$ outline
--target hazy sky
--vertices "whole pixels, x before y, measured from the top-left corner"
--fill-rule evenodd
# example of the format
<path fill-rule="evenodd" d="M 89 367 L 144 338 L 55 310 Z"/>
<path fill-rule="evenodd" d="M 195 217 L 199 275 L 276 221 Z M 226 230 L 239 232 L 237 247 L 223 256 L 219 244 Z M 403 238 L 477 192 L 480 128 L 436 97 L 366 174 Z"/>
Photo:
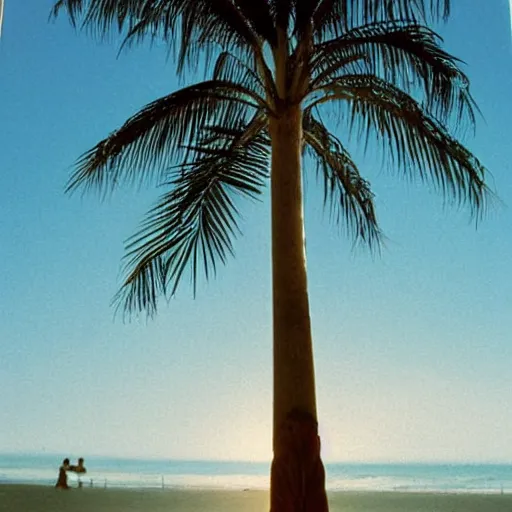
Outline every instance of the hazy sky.
<path fill-rule="evenodd" d="M 268 196 L 260 203 L 248 203 L 244 210 L 243 235 L 236 245 L 236 258 L 210 283 L 201 285 L 196 301 L 186 286 L 153 322 L 115 320 L 109 302 L 118 288 L 123 242 L 136 229 L 143 213 L 157 197 L 159 191 L 122 189 L 103 204 L 95 197 L 64 196 L 63 189 L 74 160 L 146 103 L 178 87 L 173 66 L 161 47 L 125 52 L 118 59 L 116 42 L 98 43 L 72 30 L 64 16 L 55 23 L 46 22 L 52 0 L 7 1 L 0 53 L 0 450 L 90 455 L 155 456 L 179 458 L 270 459 L 271 436 L 271 329 Z M 427 187 L 406 184 L 378 167 L 371 156 L 361 166 L 374 186 L 380 221 L 389 241 L 380 258 L 357 249 L 324 218 L 313 175 L 308 181 L 306 198 L 308 263 L 317 374 L 318 401 L 324 455 L 327 460 L 402 461 L 430 460 L 512 461 L 512 279 L 510 271 L 512 244 L 510 129 L 512 80 L 510 22 L 507 0 L 471 1 L 454 0 L 454 12 L 449 26 L 442 28 L 448 49 L 466 61 L 472 89 L 485 117 L 469 145 L 493 173 L 490 182 L 503 200 L 476 231 L 467 214 L 448 207 Z"/>

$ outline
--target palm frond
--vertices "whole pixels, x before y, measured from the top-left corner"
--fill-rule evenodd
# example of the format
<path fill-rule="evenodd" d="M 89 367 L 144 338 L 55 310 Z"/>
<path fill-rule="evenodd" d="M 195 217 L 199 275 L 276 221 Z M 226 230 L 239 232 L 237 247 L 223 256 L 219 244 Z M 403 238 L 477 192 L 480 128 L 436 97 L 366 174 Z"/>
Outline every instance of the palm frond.
<path fill-rule="evenodd" d="M 313 15 L 313 23 L 317 42 L 321 42 L 327 37 L 338 37 L 347 31 L 355 27 L 385 20 L 391 21 L 412 20 L 424 22 L 441 18 L 445 19 L 449 16 L 450 8 L 450 0 L 321 0 L 318 5 Z"/>
<path fill-rule="evenodd" d="M 455 117 L 455 124 L 461 126 L 466 120 L 473 127 L 475 119 L 475 104 L 469 91 L 469 80 L 457 65 L 458 60 L 440 47 L 441 38 L 429 28 L 412 22 L 393 22 L 385 21 L 356 28 L 337 38 L 315 46 L 312 58 L 312 89 L 337 77 L 345 64 L 351 58 L 363 56 L 359 64 L 363 74 L 373 74 L 405 89 L 414 91 L 419 86 L 425 99 L 427 109 L 435 116 L 447 122 L 450 117 Z"/>
<path fill-rule="evenodd" d="M 61 11 L 67 12 L 70 22 L 75 26 L 79 25 L 95 30 L 101 34 L 106 34 L 113 26 L 116 30 L 121 31 L 133 25 L 139 19 L 142 9 L 148 4 L 154 4 L 159 0 L 145 0 L 141 2 L 140 0 L 58 0 L 54 5 L 51 12 L 52 17 L 58 16 Z"/>
<path fill-rule="evenodd" d="M 363 76 L 343 76 L 325 88 L 325 96 L 314 101 L 309 107 L 339 99 L 342 118 L 349 124 L 352 136 L 368 141 L 373 135 L 382 144 L 385 152 L 389 152 L 393 165 L 411 177 L 418 176 L 423 180 L 428 180 L 441 190 L 445 197 L 452 199 L 459 205 L 468 204 L 472 212 L 478 217 L 483 213 L 488 202 L 492 195 L 485 184 L 484 179 L 487 171 L 477 158 L 464 147 L 459 141 L 452 137 L 445 126 L 431 115 L 412 97 L 400 89 L 373 75 Z"/>
<path fill-rule="evenodd" d="M 275 96 L 275 92 L 271 90 L 267 91 L 266 86 L 259 74 L 257 70 L 257 65 L 251 66 L 229 51 L 223 51 L 217 58 L 213 71 L 213 80 L 226 81 L 239 84 L 258 94 L 262 98 L 267 95 Z"/>
<path fill-rule="evenodd" d="M 193 144 L 198 136 L 206 126 L 213 124 L 237 123 L 248 116 L 252 110 L 259 110 L 265 107 L 265 102 L 257 94 L 238 84 L 219 80 L 211 80 L 185 88 L 153 102 L 132 117 L 120 128 L 83 155 L 77 163 L 75 171 L 68 184 L 67 190 L 72 191 L 80 187 L 87 189 L 93 187 L 106 192 L 123 180 L 141 183 L 156 176 L 158 181 L 180 153 L 184 147 Z"/>
<path fill-rule="evenodd" d="M 202 54 L 208 63 L 215 54 L 218 47 L 225 50 L 238 51 L 244 56 L 252 54 L 259 45 L 259 35 L 250 22 L 231 0 L 156 0 L 156 5 L 148 5 L 142 12 L 140 18 L 128 33 L 123 45 L 141 41 L 149 37 L 150 39 L 161 38 L 177 53 L 178 72 L 183 72 L 187 67 L 196 70 Z"/>
<path fill-rule="evenodd" d="M 268 4 L 265 0 L 194 0 L 58 0 L 53 7 L 52 16 L 56 16 L 62 11 L 66 11 L 73 25 L 79 25 L 100 35 L 106 35 L 113 29 L 126 35 L 122 47 L 148 39 L 163 38 L 178 57 L 178 68 L 180 72 L 190 66 L 195 69 L 202 54 L 208 61 L 216 55 L 215 48 L 234 51 L 235 49 L 245 56 L 249 55 L 261 46 L 260 38 L 271 44 L 275 44 L 275 32 Z"/>
<path fill-rule="evenodd" d="M 237 217 L 238 211 L 235 195 L 253 198 L 259 195 L 268 177 L 269 149 L 265 117 L 259 113 L 249 124 L 230 127 L 215 126 L 204 130 L 204 136 L 192 149 L 196 155 L 191 162 L 179 166 L 176 170 L 174 179 L 167 185 L 172 189 L 160 198 L 159 203 L 149 212 L 140 232 L 128 241 L 125 270 L 127 275 L 123 286 L 115 298 L 116 305 L 126 313 L 146 311 L 151 315 L 156 312 L 158 298 L 163 295 L 169 297 L 175 293 L 185 273 L 189 269 L 194 291 L 201 268 L 206 278 L 215 274 L 218 262 L 225 264 L 229 255 L 233 253 L 233 239 L 239 232 Z"/>
<path fill-rule="evenodd" d="M 147 2 L 140 8 L 140 12 L 133 19 L 122 46 L 140 42 L 147 38 L 153 40 L 157 38 L 161 38 L 168 41 L 173 41 L 179 25 L 180 17 L 183 7 L 183 1 L 177 2 L 162 0 L 156 0 L 152 2 Z M 245 23 L 242 29 L 238 28 L 244 32 L 247 30 Z"/>
<path fill-rule="evenodd" d="M 326 127 L 307 109 L 304 114 L 303 125 L 304 141 L 317 165 L 318 177 L 323 181 L 324 199 L 324 204 L 330 207 L 331 218 L 338 224 L 344 223 L 348 231 L 353 237 L 355 242 L 361 241 L 371 248 L 377 248 L 381 242 L 382 235 L 377 221 L 374 204 L 374 196 L 368 182 L 362 178 L 356 165 L 339 139 L 328 131 Z"/>
<path fill-rule="evenodd" d="M 317 42 L 322 42 L 328 37 L 337 37 L 349 28 L 349 22 L 347 18 L 346 6 L 345 2 L 340 2 L 337 0 L 320 0 L 314 12 L 312 21 L 314 29 L 315 38 Z"/>

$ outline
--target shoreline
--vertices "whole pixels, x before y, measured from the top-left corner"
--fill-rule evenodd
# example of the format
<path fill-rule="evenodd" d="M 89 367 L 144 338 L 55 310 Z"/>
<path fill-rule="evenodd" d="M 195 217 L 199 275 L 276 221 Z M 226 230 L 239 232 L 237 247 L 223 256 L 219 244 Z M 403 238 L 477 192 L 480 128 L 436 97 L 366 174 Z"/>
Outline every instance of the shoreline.
<path fill-rule="evenodd" d="M 49 485 L 0 483 L 0 512 L 69 512 L 70 508 L 75 512 L 179 512 L 269 512 L 269 490 L 243 490 L 176 488 L 153 489 L 131 488 L 72 488 L 68 491 L 56 489 Z M 330 512 L 509 512 L 512 508 L 512 494 L 486 493 L 457 493 L 382 491 L 338 490 L 328 492 Z"/>
<path fill-rule="evenodd" d="M 219 492 L 236 493 L 249 492 L 268 493 L 270 489 L 253 487 L 241 488 L 233 488 L 218 486 L 213 486 L 166 484 L 163 487 L 159 486 L 146 487 L 125 485 L 110 485 L 105 485 L 101 484 L 92 486 L 85 484 L 80 488 L 75 485 L 71 485 L 68 490 L 102 492 L 100 491 L 155 492 Z M 365 495 L 369 494 L 384 495 L 437 495 L 476 496 L 508 496 L 512 497 L 512 490 L 508 491 L 496 488 L 482 489 L 451 489 L 447 490 L 413 489 L 409 490 L 405 489 L 340 489 L 327 489 L 327 494 L 358 494 Z M 13 488 L 32 488 L 36 489 L 45 488 L 55 488 L 55 483 L 19 482 L 14 482 L 0 481 L 0 489 L 12 487 Z"/>

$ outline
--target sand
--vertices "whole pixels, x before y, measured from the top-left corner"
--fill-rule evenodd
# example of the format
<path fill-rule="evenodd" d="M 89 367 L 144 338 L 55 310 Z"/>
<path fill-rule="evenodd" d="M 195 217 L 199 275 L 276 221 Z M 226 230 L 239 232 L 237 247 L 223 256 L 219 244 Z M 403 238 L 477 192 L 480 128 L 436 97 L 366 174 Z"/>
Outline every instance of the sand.
<path fill-rule="evenodd" d="M 86 488 L 61 491 L 50 487 L 27 485 L 0 485 L 0 511 L 19 512 L 187 512 L 268 512 L 268 493 L 264 491 L 173 490 L 139 490 L 95 489 Z M 389 492 L 334 492 L 329 494 L 330 512 L 512 512 L 512 494 L 498 495 L 411 493 Z"/>

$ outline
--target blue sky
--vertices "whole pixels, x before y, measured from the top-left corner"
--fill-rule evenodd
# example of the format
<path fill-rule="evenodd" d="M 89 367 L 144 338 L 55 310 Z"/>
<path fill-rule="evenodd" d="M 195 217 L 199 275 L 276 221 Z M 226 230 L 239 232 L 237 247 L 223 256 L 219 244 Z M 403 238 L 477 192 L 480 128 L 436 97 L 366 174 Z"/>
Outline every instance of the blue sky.
<path fill-rule="evenodd" d="M 236 256 L 214 281 L 201 285 L 196 300 L 185 286 L 152 322 L 141 319 L 124 324 L 108 305 L 119 285 L 123 241 L 135 231 L 142 216 L 158 195 L 158 191 L 121 189 L 108 201 L 64 195 L 64 186 L 75 159 L 146 103 L 178 87 L 172 62 L 167 61 L 164 48 L 138 49 L 118 55 L 115 41 L 100 43 L 73 31 L 65 18 L 47 23 L 51 1 L 7 2 L 0 51 L 0 292 L 0 452 L 40 452 L 72 454 L 269 460 L 271 435 L 271 330 L 268 197 L 244 207 L 243 235 L 236 245 Z M 509 268 L 512 240 L 510 135 L 512 70 L 509 9 L 506 0 L 467 3 L 456 0 L 450 25 L 441 28 L 448 49 L 466 61 L 473 92 L 486 119 L 479 122 L 476 138 L 467 142 L 492 172 L 490 183 L 502 199 L 476 231 L 467 213 L 450 208 L 427 186 L 405 183 L 378 168 L 373 157 L 360 162 L 375 190 L 380 221 L 389 241 L 378 258 L 352 246 L 324 217 L 314 178 L 308 180 L 306 199 L 308 265 L 317 374 L 318 400 L 324 455 L 327 460 L 400 461 L 435 460 L 472 461 L 511 461 L 512 389 L 512 279 Z"/>

